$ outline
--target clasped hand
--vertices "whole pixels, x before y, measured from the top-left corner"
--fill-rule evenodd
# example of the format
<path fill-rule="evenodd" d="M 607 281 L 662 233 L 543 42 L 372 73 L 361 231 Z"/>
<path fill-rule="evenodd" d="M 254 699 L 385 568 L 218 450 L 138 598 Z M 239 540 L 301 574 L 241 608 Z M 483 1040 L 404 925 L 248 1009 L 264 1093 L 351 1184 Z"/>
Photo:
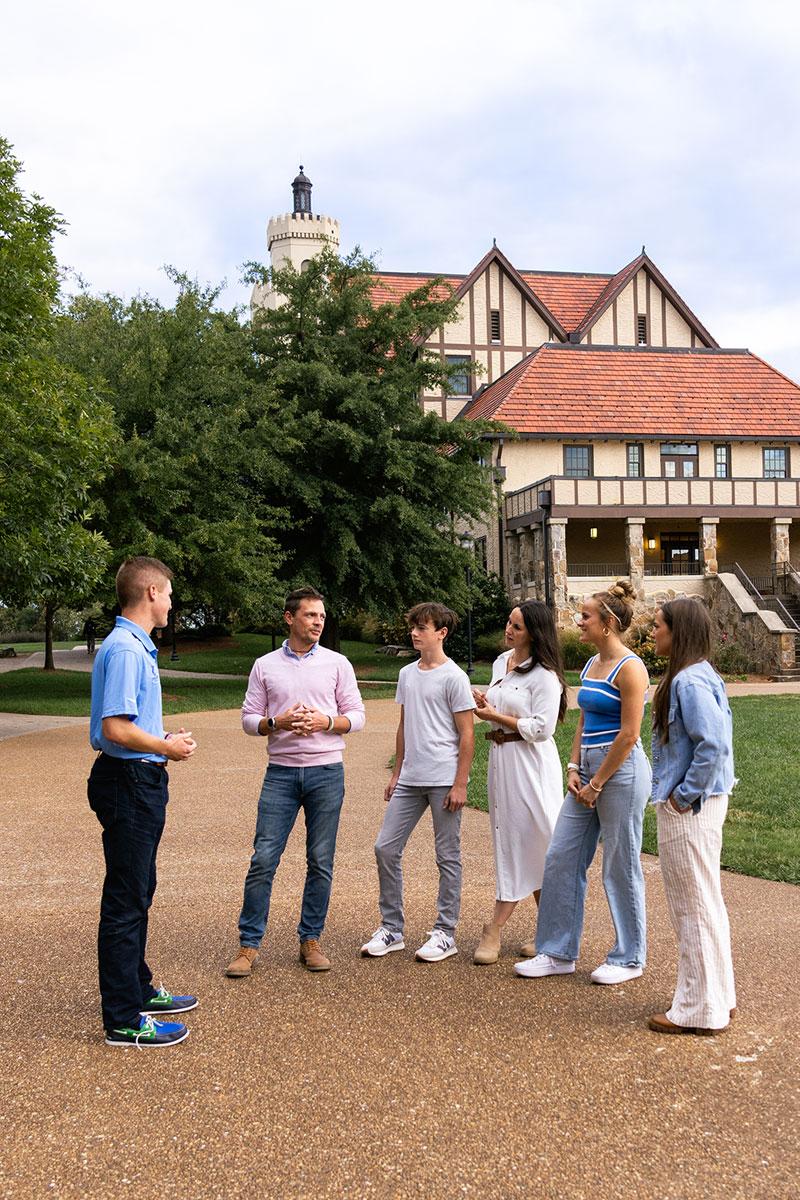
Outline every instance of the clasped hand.
<path fill-rule="evenodd" d="M 276 723 L 279 728 L 289 731 L 301 738 L 319 732 L 327 731 L 329 726 L 329 719 L 328 715 L 302 703 L 298 702 L 276 718 Z"/>
<path fill-rule="evenodd" d="M 477 706 L 476 714 L 481 720 L 488 721 L 497 721 L 497 710 L 488 703 L 487 694 L 473 687 L 472 694 Z"/>

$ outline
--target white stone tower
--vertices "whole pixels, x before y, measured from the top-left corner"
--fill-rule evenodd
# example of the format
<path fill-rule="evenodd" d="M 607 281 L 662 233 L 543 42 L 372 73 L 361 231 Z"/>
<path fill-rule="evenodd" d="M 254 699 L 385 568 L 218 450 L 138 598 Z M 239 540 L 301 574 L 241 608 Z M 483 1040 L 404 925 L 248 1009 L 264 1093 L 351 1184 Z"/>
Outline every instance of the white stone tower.
<path fill-rule="evenodd" d="M 299 173 L 293 181 L 293 212 L 271 217 L 267 229 L 267 245 L 270 256 L 270 265 L 273 270 L 291 266 L 300 273 L 310 260 L 327 246 L 334 251 L 338 251 L 340 242 L 340 225 L 336 218 L 311 213 L 312 182 L 305 176 L 302 164 Z M 273 309 L 282 303 L 282 298 L 269 286 L 255 284 L 251 298 L 251 310 L 262 307 Z"/>

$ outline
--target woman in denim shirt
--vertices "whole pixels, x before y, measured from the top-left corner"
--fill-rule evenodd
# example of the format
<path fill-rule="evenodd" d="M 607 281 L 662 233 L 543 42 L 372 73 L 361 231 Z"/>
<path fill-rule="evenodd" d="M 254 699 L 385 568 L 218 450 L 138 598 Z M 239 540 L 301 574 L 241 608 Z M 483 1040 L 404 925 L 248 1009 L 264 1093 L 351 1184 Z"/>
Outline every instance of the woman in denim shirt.
<path fill-rule="evenodd" d="M 654 638 L 656 653 L 669 659 L 669 667 L 659 684 L 653 700 L 653 802 L 656 806 L 660 863 L 669 911 L 679 945 L 678 977 L 671 1008 L 649 1018 L 649 1028 L 661 1033 L 711 1035 L 727 1027 L 736 1005 L 728 917 L 721 890 L 720 861 L 723 828 L 730 792 L 734 785 L 731 712 L 723 681 L 708 661 L 711 648 L 711 622 L 707 611 L 700 601 L 685 598 L 665 603 L 655 617 Z"/>

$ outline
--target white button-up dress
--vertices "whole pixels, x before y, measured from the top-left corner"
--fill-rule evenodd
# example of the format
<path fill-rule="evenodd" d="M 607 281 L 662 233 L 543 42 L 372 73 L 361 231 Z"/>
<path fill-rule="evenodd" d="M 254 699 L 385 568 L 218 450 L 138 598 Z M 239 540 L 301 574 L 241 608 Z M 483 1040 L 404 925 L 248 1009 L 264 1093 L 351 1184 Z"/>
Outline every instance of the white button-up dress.
<path fill-rule="evenodd" d="M 522 900 L 541 887 L 545 857 L 563 800 L 564 790 L 561 764 L 553 736 L 556 726 L 561 696 L 561 684 L 554 673 L 538 664 L 528 673 L 506 672 L 509 650 L 496 658 L 487 695 L 488 703 L 499 712 L 518 718 L 518 731 L 523 740 L 490 745 L 488 775 L 488 795 L 496 874 L 496 899 L 508 901 Z M 504 727 L 491 723 L 492 728 L 509 732 Z"/>

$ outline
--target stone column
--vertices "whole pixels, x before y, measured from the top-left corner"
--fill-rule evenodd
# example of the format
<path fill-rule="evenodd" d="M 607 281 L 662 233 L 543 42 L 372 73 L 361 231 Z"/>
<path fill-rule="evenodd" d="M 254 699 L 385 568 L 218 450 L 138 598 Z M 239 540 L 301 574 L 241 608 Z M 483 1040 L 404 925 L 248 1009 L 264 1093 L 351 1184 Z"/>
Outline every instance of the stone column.
<path fill-rule="evenodd" d="M 790 561 L 790 526 L 792 522 L 792 518 L 775 517 L 771 523 L 771 565 L 773 569 L 780 563 L 786 563 Z"/>
<path fill-rule="evenodd" d="M 704 575 L 715 575 L 718 571 L 717 548 L 717 526 L 719 522 L 719 517 L 702 516 L 699 520 L 699 529 L 700 545 Z"/>
<path fill-rule="evenodd" d="M 548 529 L 549 559 L 548 567 L 551 584 L 551 600 L 557 619 L 562 618 L 567 609 L 568 597 L 568 571 L 566 545 L 566 529 L 568 522 L 567 518 L 549 518 L 547 522 Z"/>
<path fill-rule="evenodd" d="M 506 531 L 505 537 L 506 541 L 507 583 L 509 594 L 514 595 L 519 587 L 520 563 L 518 534 L 516 530 Z"/>
<path fill-rule="evenodd" d="M 545 597 L 545 570 L 544 539 L 543 530 L 541 524 L 537 524 L 532 527 L 533 549 L 533 567 L 534 597 L 543 601 Z"/>
<path fill-rule="evenodd" d="M 626 557 L 631 585 L 639 598 L 644 599 L 644 539 L 643 534 L 645 519 L 642 515 L 626 518 Z"/>
<path fill-rule="evenodd" d="M 520 531 L 520 580 L 524 597 L 528 598 L 531 593 L 530 585 L 534 577 L 534 557 L 533 528 L 529 527 Z"/>

